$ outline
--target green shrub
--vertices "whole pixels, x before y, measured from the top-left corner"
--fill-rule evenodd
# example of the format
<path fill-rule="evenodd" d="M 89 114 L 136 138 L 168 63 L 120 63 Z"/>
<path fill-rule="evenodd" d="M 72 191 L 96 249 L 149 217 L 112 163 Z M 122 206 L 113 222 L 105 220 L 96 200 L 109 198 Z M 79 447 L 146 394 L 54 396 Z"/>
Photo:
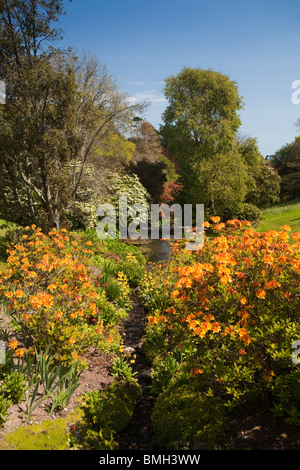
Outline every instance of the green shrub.
<path fill-rule="evenodd" d="M 0 388 L 0 393 L 14 404 L 21 402 L 24 397 L 24 394 L 26 389 L 25 378 L 24 374 L 18 371 L 14 371 L 12 374 L 8 375 L 4 378 L 3 382 Z"/>
<path fill-rule="evenodd" d="M 172 355 L 167 355 L 162 361 L 158 362 L 157 366 L 156 366 L 152 375 L 152 383 L 150 389 L 151 393 L 156 394 L 154 395 L 159 395 L 163 390 L 170 382 L 175 375 L 178 370 L 180 365 Z"/>
<path fill-rule="evenodd" d="M 11 406 L 12 402 L 8 399 L 2 395 L 0 393 L 0 428 L 4 424 L 7 418 L 8 413 L 7 413 L 10 406 Z"/>
<path fill-rule="evenodd" d="M 116 448 L 117 445 L 114 439 L 114 435 L 126 429 L 132 418 L 135 403 L 141 393 L 140 387 L 135 381 L 125 382 L 113 381 L 111 385 L 102 391 L 94 390 L 83 395 L 81 399 L 83 412 L 83 418 L 80 427 L 81 433 L 84 439 L 83 447 L 87 449 L 110 450 Z"/>
<path fill-rule="evenodd" d="M 201 443 L 207 449 L 213 449 L 215 441 L 223 436 L 227 428 L 226 409 L 221 399 L 213 396 L 202 395 L 189 384 L 180 385 L 176 382 L 163 390 L 156 400 L 152 416 L 155 443 L 159 448 L 170 449 L 179 449 L 190 447 L 196 443 Z"/>
<path fill-rule="evenodd" d="M 258 207 L 250 203 L 243 203 L 239 209 L 236 215 L 236 217 L 240 220 L 244 220 L 252 222 L 256 222 L 259 221 L 260 217 L 260 211 Z"/>

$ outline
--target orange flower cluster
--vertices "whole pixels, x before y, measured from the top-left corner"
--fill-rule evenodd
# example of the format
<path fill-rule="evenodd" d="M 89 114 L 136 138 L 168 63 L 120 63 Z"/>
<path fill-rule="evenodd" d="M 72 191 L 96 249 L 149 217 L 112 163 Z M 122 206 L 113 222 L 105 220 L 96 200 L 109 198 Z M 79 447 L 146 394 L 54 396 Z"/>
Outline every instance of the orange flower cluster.
<path fill-rule="evenodd" d="M 282 372 L 292 370 L 291 345 L 295 339 L 299 339 L 298 331 L 300 304 L 300 234 L 289 235 L 290 227 L 285 225 L 278 231 L 258 233 L 249 222 L 234 219 L 221 224 L 219 217 L 213 217 L 204 225 L 212 230 L 215 236 L 207 236 L 204 245 L 200 250 L 187 253 L 179 242 L 173 243 L 172 259 L 165 272 L 152 270 L 152 292 L 158 291 L 156 302 L 152 297 L 150 305 L 154 305 L 156 313 L 148 318 L 150 327 L 164 329 L 169 353 L 180 344 L 181 356 L 183 345 L 194 345 L 193 354 L 186 352 L 192 377 L 197 377 L 201 370 L 201 381 L 207 373 L 217 382 L 236 386 L 239 382 L 255 388 L 265 387 L 267 382 L 273 383 Z M 160 310 L 158 303 L 162 298 Z"/>
<path fill-rule="evenodd" d="M 74 353 L 74 346 L 80 353 L 89 341 L 88 336 L 92 335 L 84 325 L 90 325 L 89 319 L 93 317 L 93 330 L 96 334 L 97 325 L 102 323 L 96 319 L 98 293 L 89 271 L 90 259 L 94 252 L 92 241 L 82 242 L 77 234 L 70 234 L 64 228 L 59 232 L 53 229 L 45 236 L 39 228 L 33 226 L 25 228 L 26 233 L 22 238 L 22 242 L 9 248 L 6 269 L 1 273 L 0 282 L 0 297 L 4 300 L 10 315 L 14 322 L 23 332 L 26 341 L 35 342 L 36 346 L 50 344 L 60 354 L 69 356 Z"/>

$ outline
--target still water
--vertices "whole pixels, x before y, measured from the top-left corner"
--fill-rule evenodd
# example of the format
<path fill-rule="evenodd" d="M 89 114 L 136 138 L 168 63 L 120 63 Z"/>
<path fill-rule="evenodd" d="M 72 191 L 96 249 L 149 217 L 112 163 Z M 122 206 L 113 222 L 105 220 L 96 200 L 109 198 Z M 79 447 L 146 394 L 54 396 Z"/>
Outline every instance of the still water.
<path fill-rule="evenodd" d="M 162 240 L 151 240 L 148 245 L 149 251 L 149 261 L 153 263 L 165 260 L 168 260 L 169 257 L 171 252 L 171 247 L 168 241 Z"/>

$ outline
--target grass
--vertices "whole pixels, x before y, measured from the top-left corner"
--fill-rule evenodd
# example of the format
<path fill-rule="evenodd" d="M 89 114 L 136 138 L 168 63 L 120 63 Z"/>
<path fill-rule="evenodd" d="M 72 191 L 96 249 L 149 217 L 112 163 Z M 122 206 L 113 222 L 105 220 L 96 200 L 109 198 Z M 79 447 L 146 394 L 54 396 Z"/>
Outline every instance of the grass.
<path fill-rule="evenodd" d="M 288 202 L 279 204 L 261 211 L 261 219 L 257 227 L 259 232 L 262 232 L 272 230 L 279 230 L 281 226 L 285 225 L 289 225 L 291 228 L 291 232 L 300 232 L 300 199 Z"/>

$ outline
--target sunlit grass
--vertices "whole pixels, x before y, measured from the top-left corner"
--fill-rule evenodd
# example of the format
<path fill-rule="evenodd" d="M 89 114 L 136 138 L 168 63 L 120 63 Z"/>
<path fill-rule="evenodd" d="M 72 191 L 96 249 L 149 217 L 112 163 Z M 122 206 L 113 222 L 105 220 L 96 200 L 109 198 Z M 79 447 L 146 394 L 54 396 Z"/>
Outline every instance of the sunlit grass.
<path fill-rule="evenodd" d="M 297 200 L 279 205 L 274 206 L 261 211 L 261 219 L 258 225 L 258 231 L 262 232 L 272 230 L 279 230 L 281 226 L 286 225 L 290 226 L 292 232 L 300 232 L 300 200 Z"/>

